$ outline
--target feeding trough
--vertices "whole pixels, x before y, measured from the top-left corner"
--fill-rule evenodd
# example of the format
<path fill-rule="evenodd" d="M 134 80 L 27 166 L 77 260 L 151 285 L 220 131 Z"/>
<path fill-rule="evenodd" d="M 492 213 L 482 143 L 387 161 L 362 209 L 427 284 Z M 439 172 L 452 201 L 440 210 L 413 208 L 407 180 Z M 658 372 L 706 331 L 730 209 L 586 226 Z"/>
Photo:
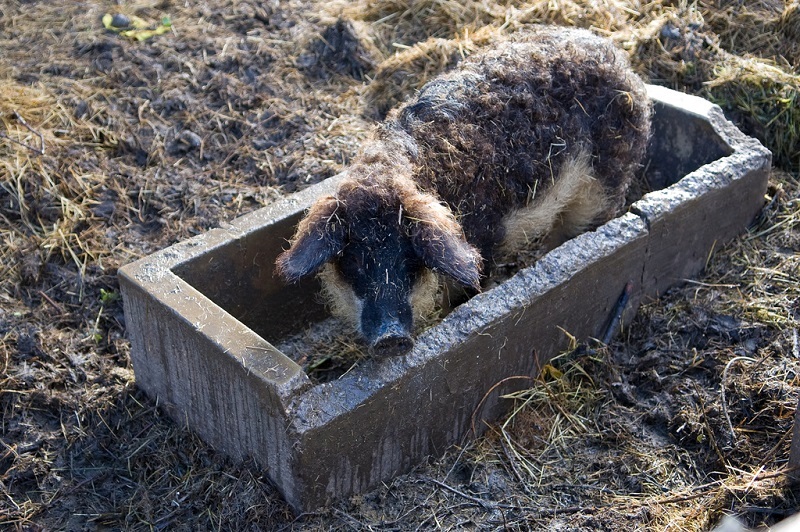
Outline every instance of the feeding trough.
<path fill-rule="evenodd" d="M 301 367 L 274 346 L 328 317 L 315 295 L 319 287 L 314 279 L 287 287 L 274 275 L 274 262 L 306 209 L 321 195 L 332 193 L 341 177 L 335 177 L 215 229 L 119 269 L 137 385 L 154 398 L 176 420 L 185 423 L 216 448 L 236 458 L 251 457 L 263 467 L 294 508 L 307 511 L 342 496 L 362 491 L 409 469 L 427 455 L 437 455 L 507 411 L 510 404 L 501 396 L 531 383 L 520 376 L 535 376 L 540 366 L 568 345 L 566 332 L 579 339 L 600 336 L 625 285 L 632 283 L 631 300 L 622 321 L 630 320 L 642 298 L 653 297 L 699 272 L 713 248 L 743 231 L 762 206 L 772 155 L 756 140 L 745 136 L 724 118 L 720 109 L 701 99 L 651 85 L 648 89 L 655 111 L 646 176 L 652 191 L 633 204 L 627 213 L 560 246 L 503 283 L 470 299 L 420 335 L 409 355 L 380 360 L 366 359 L 340 378 L 316 384 Z"/>

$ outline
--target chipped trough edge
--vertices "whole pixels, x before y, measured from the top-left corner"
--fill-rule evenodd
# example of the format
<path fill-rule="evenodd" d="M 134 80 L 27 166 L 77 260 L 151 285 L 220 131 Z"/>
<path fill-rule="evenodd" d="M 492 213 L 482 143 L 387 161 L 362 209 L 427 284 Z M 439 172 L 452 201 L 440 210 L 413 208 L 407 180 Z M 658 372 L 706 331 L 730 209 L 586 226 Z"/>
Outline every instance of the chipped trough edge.
<path fill-rule="evenodd" d="M 674 223 L 686 206 L 730 187 L 735 167 L 747 169 L 738 180 L 739 196 L 747 199 L 764 191 L 772 155 L 755 140 L 745 136 L 723 117 L 720 108 L 704 100 L 651 85 L 649 92 L 654 101 L 703 118 L 733 152 L 701 168 L 667 189 L 646 195 L 627 214 L 558 248 L 505 283 L 472 299 L 419 337 L 416 348 L 407 356 L 389 360 L 371 360 L 334 383 L 313 386 L 300 367 L 177 275 L 174 271 L 212 250 L 226 246 L 280 220 L 299 216 L 318 196 L 332 192 L 344 175 L 340 174 L 230 223 L 120 268 L 120 281 L 128 320 L 137 385 L 159 401 L 175 420 L 184 421 L 214 446 L 236 457 L 253 456 L 268 472 L 290 504 L 301 511 L 316 508 L 337 497 L 368 489 L 382 480 L 405 471 L 426 455 L 441 454 L 447 446 L 483 428 L 482 419 L 494 419 L 506 410 L 500 395 L 528 385 L 539 366 L 566 345 L 567 335 L 558 326 L 580 339 L 596 335 L 627 280 L 634 280 L 634 292 L 625 318 L 628 322 L 643 297 L 653 296 L 699 270 L 717 238 L 726 239 L 745 229 L 741 224 L 725 228 L 723 237 L 709 229 L 688 262 L 693 270 L 681 276 L 660 276 L 653 264 L 668 258 L 680 261 L 680 254 L 671 252 L 678 230 L 690 232 L 697 219 Z M 584 316 L 571 316 L 559 303 L 572 297 L 588 299 Z M 419 421 L 412 434 L 403 431 L 403 421 L 392 424 L 393 415 Z M 604 281 L 603 268 L 616 274 L 616 284 Z M 754 215 L 762 204 L 751 200 L 747 207 Z M 436 411 L 455 409 L 445 418 L 436 418 Z M 502 364 L 502 374 L 485 370 Z M 377 420 L 376 427 L 364 427 L 365 420 Z M 238 379 L 242 386 L 219 387 Z"/>

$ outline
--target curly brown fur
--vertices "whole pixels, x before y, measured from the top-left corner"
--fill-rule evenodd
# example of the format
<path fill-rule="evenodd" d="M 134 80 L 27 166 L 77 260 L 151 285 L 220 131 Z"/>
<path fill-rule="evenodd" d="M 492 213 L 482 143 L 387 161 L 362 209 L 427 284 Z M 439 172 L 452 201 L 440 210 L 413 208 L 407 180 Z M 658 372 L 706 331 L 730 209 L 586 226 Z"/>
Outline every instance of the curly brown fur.
<path fill-rule="evenodd" d="M 529 204 L 534 189 L 538 195 L 552 185 L 560 167 L 584 145 L 590 150 L 593 170 L 612 202 L 595 222 L 603 222 L 617 214 L 631 179 L 643 159 L 649 132 L 651 110 L 642 81 L 629 69 L 626 57 L 609 42 L 584 30 L 543 27 L 465 59 L 457 71 L 438 78 L 423 87 L 418 97 L 393 111 L 380 130 L 385 138 L 402 132 L 416 139 L 414 179 L 422 189 L 433 191 L 458 214 L 468 240 L 478 247 L 487 260 L 495 247 L 503 240 L 502 220 L 509 210 Z"/>

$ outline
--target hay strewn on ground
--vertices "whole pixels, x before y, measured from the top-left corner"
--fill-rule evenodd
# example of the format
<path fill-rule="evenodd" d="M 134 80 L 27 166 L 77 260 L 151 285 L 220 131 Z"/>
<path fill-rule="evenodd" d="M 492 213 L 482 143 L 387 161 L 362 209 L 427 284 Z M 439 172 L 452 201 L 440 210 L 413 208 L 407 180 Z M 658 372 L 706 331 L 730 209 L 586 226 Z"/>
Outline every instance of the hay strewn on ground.
<path fill-rule="evenodd" d="M 12 0 L 0 4 L 0 229 L 0 524 L 11 529 L 39 529 L 458 528 L 703 530 L 731 512 L 751 525 L 774 522 L 795 511 L 799 500 L 784 476 L 793 414 L 800 393 L 798 339 L 800 260 L 799 106 L 800 10 L 797 2 L 565 0 L 506 1 L 382 0 L 376 2 L 248 1 L 23 2 Z M 115 272 L 122 264 L 217 225 L 340 171 L 352 156 L 374 117 L 476 48 L 531 24 L 544 22 L 588 27 L 617 41 L 647 80 L 710 98 L 773 151 L 776 164 L 764 210 L 748 234 L 712 254 L 703 276 L 641 308 L 634 323 L 606 349 L 566 353 L 530 389 L 516 396 L 518 409 L 479 438 L 375 490 L 311 515 L 294 517 L 261 471 L 252 464 L 233 464 L 163 414 L 135 386 Z M 139 42 L 103 29 L 102 15 L 111 11 L 157 23 L 168 14 L 173 31 Z"/>

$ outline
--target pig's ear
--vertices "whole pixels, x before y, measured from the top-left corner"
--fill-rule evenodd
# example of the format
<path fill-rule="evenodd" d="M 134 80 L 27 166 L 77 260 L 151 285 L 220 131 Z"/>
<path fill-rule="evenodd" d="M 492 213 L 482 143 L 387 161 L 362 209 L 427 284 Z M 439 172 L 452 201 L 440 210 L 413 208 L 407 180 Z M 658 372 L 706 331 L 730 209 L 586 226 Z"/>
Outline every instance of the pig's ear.
<path fill-rule="evenodd" d="M 276 260 L 277 272 L 285 281 L 294 282 L 317 271 L 320 267 L 338 254 L 344 246 L 344 240 L 345 230 L 343 221 L 340 217 L 341 211 L 341 206 L 338 200 L 332 197 L 326 197 L 317 201 L 311 208 L 304 219 L 299 224 L 295 235 L 288 250 L 283 252 Z"/>
<path fill-rule="evenodd" d="M 414 249 L 424 264 L 433 270 L 449 276 L 461 284 L 479 290 L 482 260 L 479 252 L 465 240 L 462 229 L 448 208 L 441 204 L 433 196 L 419 193 L 404 201 L 405 217 L 410 223 L 410 232 Z"/>

